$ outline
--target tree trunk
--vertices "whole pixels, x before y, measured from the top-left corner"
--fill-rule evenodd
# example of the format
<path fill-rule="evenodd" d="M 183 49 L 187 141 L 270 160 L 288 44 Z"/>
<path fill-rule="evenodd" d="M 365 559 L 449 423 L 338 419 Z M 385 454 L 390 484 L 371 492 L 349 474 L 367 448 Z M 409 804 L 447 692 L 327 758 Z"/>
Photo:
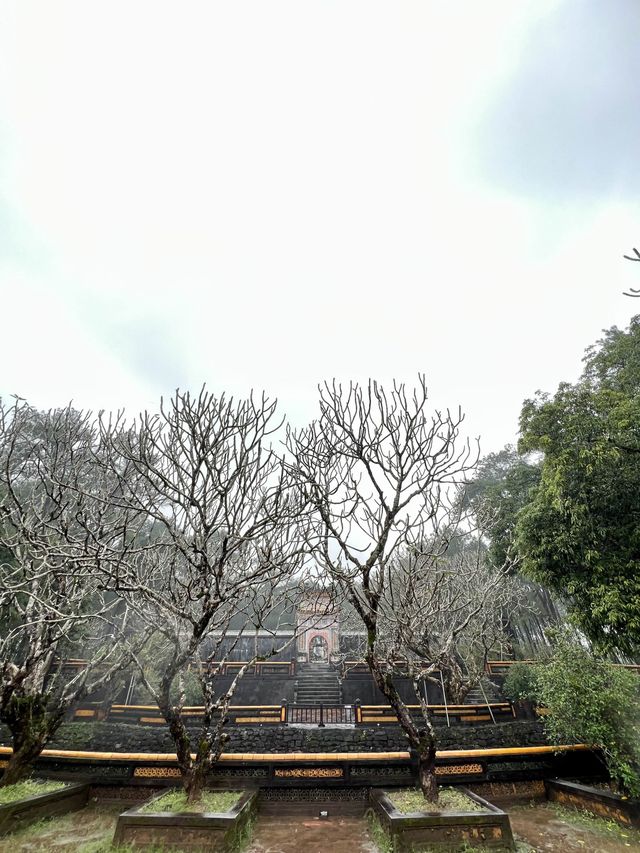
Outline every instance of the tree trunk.
<path fill-rule="evenodd" d="M 207 763 L 197 759 L 192 764 L 190 769 L 183 779 L 183 784 L 187 799 L 188 804 L 195 804 L 201 800 L 206 778 Z"/>
<path fill-rule="evenodd" d="M 157 699 L 160 710 L 166 721 L 175 746 L 178 766 L 181 773 L 182 783 L 189 802 L 193 802 L 200 796 L 203 782 L 198 772 L 198 767 L 191 754 L 191 739 L 179 711 L 174 709 L 167 696 L 161 694 Z"/>
<path fill-rule="evenodd" d="M 418 753 L 418 772 L 419 782 L 423 795 L 428 802 L 438 802 L 438 790 L 437 779 L 435 771 L 436 751 L 434 738 L 425 730 L 420 731 L 420 747 Z"/>
<path fill-rule="evenodd" d="M 463 704 L 470 688 L 469 682 L 465 674 L 462 663 L 453 655 L 449 655 L 447 661 L 441 669 L 446 692 L 446 701 L 450 704 Z"/>
<path fill-rule="evenodd" d="M 437 802 L 438 796 L 437 779 L 435 773 L 435 760 L 436 756 L 435 733 L 431 722 L 423 711 L 424 728 L 419 727 L 413 719 L 409 710 L 392 682 L 392 677 L 382 669 L 379 662 L 374 653 L 370 651 L 364 656 L 376 683 L 391 705 L 398 719 L 400 725 L 407 737 L 411 746 L 418 753 L 419 773 L 419 783 L 425 799 L 431 802 Z"/>
<path fill-rule="evenodd" d="M 239 670 L 228 690 L 218 703 L 214 701 L 213 692 L 203 686 L 203 694 L 205 702 L 201 732 L 194 757 L 191 752 L 192 743 L 191 738 L 182 718 L 181 709 L 173 706 L 170 699 L 170 689 L 173 679 L 171 673 L 164 678 L 160 690 L 155 694 L 157 703 L 168 725 L 170 733 L 175 745 L 178 764 L 181 771 L 183 787 L 189 804 L 200 800 L 209 768 L 217 761 L 229 736 L 222 730 L 227 722 L 228 709 L 238 683 L 248 667 L 248 663 Z M 215 710 L 219 714 L 215 725 L 212 729 L 213 718 Z"/>
<path fill-rule="evenodd" d="M 58 727 L 62 718 L 62 712 L 49 716 L 41 696 L 16 697 L 14 694 L 3 714 L 3 720 L 11 731 L 13 752 L 0 781 L 0 786 L 4 787 L 20 781 L 40 754 L 52 735 Z"/>
<path fill-rule="evenodd" d="M 0 787 L 8 786 L 19 782 L 29 771 L 33 763 L 41 753 L 46 743 L 39 739 L 32 739 L 27 737 L 21 746 L 17 749 L 14 741 L 13 752 L 11 756 L 0 780 Z"/>
<path fill-rule="evenodd" d="M 425 800 L 436 803 L 438 799 L 437 777 L 435 775 L 433 766 L 431 766 L 429 762 L 423 761 L 421 757 L 419 760 L 419 783 Z"/>

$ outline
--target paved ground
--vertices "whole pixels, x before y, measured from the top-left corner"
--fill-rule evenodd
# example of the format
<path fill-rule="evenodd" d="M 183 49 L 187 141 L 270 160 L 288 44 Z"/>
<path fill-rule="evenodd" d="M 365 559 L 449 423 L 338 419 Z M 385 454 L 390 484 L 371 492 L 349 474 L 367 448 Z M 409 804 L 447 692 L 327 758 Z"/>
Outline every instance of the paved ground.
<path fill-rule="evenodd" d="M 247 853 L 377 853 L 378 849 L 370 838 L 364 818 L 348 817 L 337 817 L 326 820 L 315 818 L 279 818 L 270 816 L 258 817 L 254 833 L 253 842 Z"/>
<path fill-rule="evenodd" d="M 123 804 L 91 804 L 77 812 L 37 823 L 10 835 L 0 838 L 0 853 L 55 853 L 100 853 L 107 850 L 113 837 L 117 816 L 123 809 Z"/>
<path fill-rule="evenodd" d="M 628 853 L 640 850 L 640 832 L 626 829 L 575 813 L 564 812 L 542 802 L 529 806 L 501 804 L 510 814 L 513 830 L 519 838 L 518 853 Z M 378 853 L 378 849 L 369 834 L 365 820 L 358 817 L 336 817 L 325 820 L 314 818 L 262 815 L 257 821 L 253 841 L 247 853 Z M 131 803 L 111 804 L 92 803 L 81 811 L 34 825 L 22 831 L 0 839 L 0 853 L 110 853 L 117 814 Z"/>
<path fill-rule="evenodd" d="M 533 806 L 509 806 L 501 803 L 501 807 L 509 812 L 513 833 L 528 845 L 524 850 L 530 849 L 536 853 L 607 853 L 630 853 L 631 850 L 640 852 L 640 832 L 623 829 L 614 824 L 573 813 L 557 810 L 552 806 L 542 802 Z"/>

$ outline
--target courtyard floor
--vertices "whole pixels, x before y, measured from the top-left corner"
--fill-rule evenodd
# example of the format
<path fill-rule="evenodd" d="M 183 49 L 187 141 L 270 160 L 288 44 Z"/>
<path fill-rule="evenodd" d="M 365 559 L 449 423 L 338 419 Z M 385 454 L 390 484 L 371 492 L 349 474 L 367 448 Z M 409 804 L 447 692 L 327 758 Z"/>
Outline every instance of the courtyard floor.
<path fill-rule="evenodd" d="M 509 813 L 513 833 L 520 840 L 527 843 L 522 849 L 543 853 L 550 851 L 561 853 L 626 853 L 631 850 L 640 851 L 640 831 L 623 828 L 614 822 L 592 817 L 586 813 L 568 810 L 541 801 L 529 806 L 519 805 L 510 806 L 501 802 L 500 807 Z"/>
<path fill-rule="evenodd" d="M 511 817 L 512 828 L 518 839 L 518 853 L 627 853 L 631 850 L 640 852 L 640 832 L 624 829 L 615 824 L 566 811 L 544 803 L 536 803 L 530 806 L 504 804 Z M 281 817 L 266 815 L 258 818 L 252 841 L 246 853 L 387 853 L 386 847 L 376 844 L 365 819 L 353 817 L 337 817 L 327 820 Z M 85 809 L 69 815 L 32 825 L 14 834 L 0 838 L 0 853 L 104 853 L 113 853 L 112 840 L 117 815 L 130 804 L 92 802 Z"/>

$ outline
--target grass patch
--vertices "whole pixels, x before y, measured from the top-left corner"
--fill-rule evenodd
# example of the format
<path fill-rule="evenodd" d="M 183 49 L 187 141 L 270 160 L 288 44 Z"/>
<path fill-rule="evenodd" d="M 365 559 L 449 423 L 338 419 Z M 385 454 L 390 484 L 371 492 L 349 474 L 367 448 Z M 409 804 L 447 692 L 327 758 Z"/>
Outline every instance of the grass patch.
<path fill-rule="evenodd" d="M 373 810 L 369 809 L 366 814 L 368 828 L 371 839 L 374 843 L 379 853 L 393 853 L 393 843 L 390 835 L 386 830 Z"/>
<path fill-rule="evenodd" d="M 134 847 L 130 845 L 118 846 L 113 846 L 109 841 L 103 843 L 93 844 L 85 844 L 75 850 L 74 853 L 190 853 L 186 850 L 177 849 L 173 847 L 169 848 L 163 845 L 149 845 L 142 847 L 138 846 Z M 49 852 L 49 847 L 45 849 Z"/>
<path fill-rule="evenodd" d="M 97 805 L 91 802 L 88 806 L 78 811 L 33 822 L 6 836 L 0 837 L 0 853 L 50 853 L 54 850 L 58 853 L 106 853 L 116 849 L 111 846 L 118 814 L 123 810 L 122 804 Z"/>
<path fill-rule="evenodd" d="M 176 813 L 183 812 L 211 812 L 215 813 L 228 812 L 237 802 L 241 795 L 239 791 L 203 791 L 200 800 L 195 803 L 188 803 L 186 793 L 181 790 L 173 790 L 146 804 L 139 809 L 143 812 L 172 812 Z"/>
<path fill-rule="evenodd" d="M 404 814 L 416 812 L 444 812 L 448 811 L 467 812 L 482 812 L 486 810 L 460 790 L 451 787 L 439 788 L 439 798 L 437 803 L 431 803 L 426 801 L 420 789 L 410 788 L 386 791 L 387 795 L 397 810 Z"/>
<path fill-rule="evenodd" d="M 34 796 L 53 792 L 65 787 L 65 783 L 58 781 L 51 781 L 32 779 L 27 779 L 20 782 L 4 787 L 0 787 L 0 805 L 4 805 L 12 803 Z"/>
<path fill-rule="evenodd" d="M 555 803 L 548 804 L 560 820 L 578 827 L 599 833 L 604 836 L 615 837 L 628 842 L 635 842 L 640 850 L 640 831 L 632 827 L 626 827 L 613 820 L 609 820 L 595 815 L 585 810 L 567 808 Z"/>
<path fill-rule="evenodd" d="M 253 835 L 254 828 L 255 828 L 256 815 L 255 810 L 239 829 L 235 833 L 235 835 L 228 841 L 230 853 L 240 853 L 248 847 Z"/>

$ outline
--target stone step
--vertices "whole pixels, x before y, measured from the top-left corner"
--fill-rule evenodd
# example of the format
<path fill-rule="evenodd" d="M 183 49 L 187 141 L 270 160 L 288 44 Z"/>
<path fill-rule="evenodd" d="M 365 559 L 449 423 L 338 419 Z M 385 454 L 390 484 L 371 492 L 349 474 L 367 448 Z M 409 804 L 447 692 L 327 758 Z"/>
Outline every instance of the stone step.
<path fill-rule="evenodd" d="M 313 696 L 297 695 L 295 698 L 295 705 L 317 705 L 321 704 L 326 705 L 337 706 L 342 705 L 341 697 L 339 695 L 333 696 Z"/>
<path fill-rule="evenodd" d="M 321 696 L 329 694 L 338 696 L 342 692 L 339 687 L 302 687 L 298 686 L 294 691 L 296 693 L 307 693 L 314 696 Z"/>
<path fill-rule="evenodd" d="M 310 696 L 319 697 L 326 696 L 334 698 L 341 695 L 341 691 L 337 690 L 307 690 L 299 689 L 295 691 L 295 695 L 302 696 Z"/>
<path fill-rule="evenodd" d="M 330 677 L 336 678 L 337 676 L 335 672 L 328 670 L 324 671 L 315 672 L 305 671 L 297 673 L 299 677 L 312 678 L 321 677 L 319 678 Z"/>
<path fill-rule="evenodd" d="M 310 702 L 328 704 L 341 704 L 341 697 L 339 694 L 331 695 L 325 694 L 321 695 L 315 694 L 297 694 L 295 698 L 297 704 L 306 704 Z"/>
<path fill-rule="evenodd" d="M 312 678 L 321 678 L 330 677 L 337 678 L 336 672 L 332 670 L 312 671 L 302 671 L 298 670 L 296 674 L 297 677 Z"/>
<path fill-rule="evenodd" d="M 294 703 L 303 706 L 317 706 L 321 705 L 338 706 L 342 704 L 342 690 L 335 672 L 326 664 L 307 664 L 298 673 L 294 689 Z"/>
<path fill-rule="evenodd" d="M 299 684 L 294 688 L 299 691 L 301 690 L 313 692 L 340 692 L 340 687 L 334 684 L 328 685 L 309 685 Z"/>
<path fill-rule="evenodd" d="M 305 672 L 297 674 L 299 678 L 303 678 L 307 680 L 318 679 L 337 679 L 337 676 L 333 672 L 311 673 Z"/>
<path fill-rule="evenodd" d="M 475 687 L 471 689 L 465 698 L 464 704 L 486 704 L 488 702 L 502 701 L 500 697 L 493 685 L 483 681 L 482 687 L 484 688 L 484 693 L 480 687 Z"/>
<path fill-rule="evenodd" d="M 321 688 L 323 687 L 305 687 L 300 685 L 293 691 L 299 693 L 322 694 L 338 694 L 341 692 L 339 688 L 333 687 Z"/>

